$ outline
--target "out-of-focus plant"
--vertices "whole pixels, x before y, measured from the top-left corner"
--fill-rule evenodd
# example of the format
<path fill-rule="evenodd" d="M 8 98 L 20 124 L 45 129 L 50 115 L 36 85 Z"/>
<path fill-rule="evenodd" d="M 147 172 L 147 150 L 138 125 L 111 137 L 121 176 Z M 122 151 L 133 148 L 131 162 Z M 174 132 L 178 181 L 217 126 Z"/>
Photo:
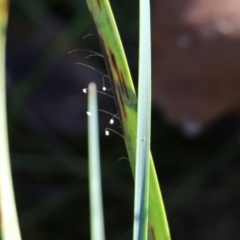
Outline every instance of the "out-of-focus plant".
<path fill-rule="evenodd" d="M 6 99 L 6 87 L 5 64 L 5 54 L 6 34 L 6 30 L 8 14 L 8 1 L 0 0 L 0 131 L 1 135 L 0 140 L 0 210 L 1 214 L 0 218 L 1 222 L 1 234 L 3 240 L 21 240 L 21 238 L 18 221 L 15 202 L 11 172 L 11 167 L 9 155 L 8 139 L 7 124 Z"/>

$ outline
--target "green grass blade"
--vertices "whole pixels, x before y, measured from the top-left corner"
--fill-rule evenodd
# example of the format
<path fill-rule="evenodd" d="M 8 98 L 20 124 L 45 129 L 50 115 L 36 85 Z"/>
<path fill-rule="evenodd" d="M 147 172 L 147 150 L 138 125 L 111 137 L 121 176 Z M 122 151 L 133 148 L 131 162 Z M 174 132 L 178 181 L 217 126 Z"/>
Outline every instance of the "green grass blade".
<path fill-rule="evenodd" d="M 101 186 L 101 171 L 100 167 L 99 146 L 99 138 L 98 121 L 97 98 L 96 86 L 94 83 L 90 83 L 88 88 L 89 92 L 88 97 L 88 130 L 89 166 L 90 202 L 91 229 L 91 240 L 104 240 L 105 238 L 104 226 L 103 213 L 102 199 Z"/>
<path fill-rule="evenodd" d="M 139 55 L 139 73 L 138 94 L 137 137 L 136 169 L 135 184 L 134 219 L 134 229 L 133 240 L 147 240 L 148 236 L 148 220 L 149 186 L 149 164 L 150 142 L 151 109 L 151 44 L 150 17 L 150 5 L 149 0 L 140 0 L 140 32 Z"/>
<path fill-rule="evenodd" d="M 117 29 L 110 6 L 109 1 L 105 0 L 86 0 L 92 17 L 97 29 L 100 41 L 106 64 L 111 82 L 116 104 L 121 121 L 122 130 L 133 174 L 135 176 L 136 139 L 137 131 L 137 100 L 129 69 Z M 152 156 L 150 155 L 149 159 L 150 163 L 149 174 L 149 226 L 152 239 L 157 240 L 170 240 L 170 235 L 162 198 Z"/>
<path fill-rule="evenodd" d="M 6 104 L 6 95 L 5 72 L 5 51 L 6 33 L 6 29 L 8 10 L 8 1 L 0 0 L 0 134 L 1 132 L 0 141 L 0 206 L 1 206 L 0 210 L 1 216 L 0 215 L 1 224 L 2 240 L 21 240 L 16 208 L 14 196 L 10 160 L 9 156 L 8 137 L 7 127 Z"/>

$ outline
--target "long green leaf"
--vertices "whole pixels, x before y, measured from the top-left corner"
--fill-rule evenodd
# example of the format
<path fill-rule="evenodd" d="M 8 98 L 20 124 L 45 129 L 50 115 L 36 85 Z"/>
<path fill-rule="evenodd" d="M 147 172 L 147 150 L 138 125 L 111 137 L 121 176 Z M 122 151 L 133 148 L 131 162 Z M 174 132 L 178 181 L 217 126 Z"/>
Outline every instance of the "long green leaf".
<path fill-rule="evenodd" d="M 21 240 L 21 238 L 17 216 L 12 180 L 11 168 L 10 163 L 8 141 L 7 123 L 6 108 L 6 95 L 5 72 L 5 50 L 6 34 L 6 30 L 8 11 L 8 1 L 0 0 L 0 134 L 1 132 L 0 141 L 0 203 L 1 207 L 0 210 L 1 214 L 0 218 L 2 222 L 1 231 L 3 240 Z"/>
<path fill-rule="evenodd" d="M 150 142 L 151 109 L 151 43 L 150 18 L 150 5 L 149 0 L 140 0 L 140 27 L 139 60 L 139 70 L 138 93 L 138 111 L 137 120 L 138 118 L 137 127 L 137 142 L 136 165 L 135 188 L 134 215 L 134 231 L 133 240 L 147 240 L 148 236 L 148 220 L 149 186 L 149 164 Z"/>
<path fill-rule="evenodd" d="M 136 139 L 137 131 L 136 127 L 137 125 L 137 100 L 130 73 L 119 35 L 108 0 L 86 0 L 92 17 L 97 29 L 110 79 L 111 79 L 112 88 L 114 93 L 116 103 L 121 121 L 122 129 L 123 134 L 133 174 L 135 176 Z M 157 240 L 170 240 L 170 235 L 169 230 L 159 185 L 152 158 L 150 153 L 149 159 L 150 163 L 149 190 L 149 228 L 152 239 Z"/>
<path fill-rule="evenodd" d="M 98 121 L 97 98 L 96 86 L 94 83 L 90 83 L 88 88 L 89 92 L 88 97 L 88 116 L 89 114 L 88 122 L 88 138 L 89 160 L 89 166 L 90 200 L 91 234 L 91 240 L 104 240 L 105 238 L 104 226 L 103 215 L 102 196 L 101 187 L 101 172 L 100 168 L 99 145 L 99 138 Z"/>

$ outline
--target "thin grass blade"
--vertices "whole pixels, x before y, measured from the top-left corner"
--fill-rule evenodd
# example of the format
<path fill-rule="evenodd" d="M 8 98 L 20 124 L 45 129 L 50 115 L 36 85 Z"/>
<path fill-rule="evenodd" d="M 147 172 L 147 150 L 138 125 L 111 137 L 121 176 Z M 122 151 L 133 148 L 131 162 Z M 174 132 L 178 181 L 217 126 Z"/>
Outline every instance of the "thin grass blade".
<path fill-rule="evenodd" d="M 140 0 L 140 28 L 139 51 L 139 72 L 138 93 L 137 136 L 136 161 L 135 182 L 134 215 L 134 229 L 133 240 L 148 240 L 148 221 L 149 187 L 149 167 L 150 145 L 150 137 L 151 115 L 151 46 L 150 15 L 150 5 L 149 0 Z"/>
<path fill-rule="evenodd" d="M 0 219 L 2 238 L 4 240 L 21 240 L 20 230 L 19 227 L 16 208 L 14 194 L 12 179 L 10 160 L 9 155 L 8 138 L 7 125 L 6 102 L 5 64 L 5 51 L 6 33 L 6 29 L 8 13 L 8 1 L 0 0 L 0 134 L 1 132 L 0 141 L 0 207 L 1 205 L 0 212 L 1 214 Z"/>
<path fill-rule="evenodd" d="M 131 76 L 125 55 L 110 5 L 108 0 L 86 0 L 91 14 L 97 30 L 105 61 L 109 75 L 120 119 L 124 139 L 128 153 L 129 158 L 134 178 L 135 176 L 136 141 L 137 129 L 137 100 Z M 150 154 L 149 159 L 150 163 L 149 186 L 149 222 L 150 236 L 155 240 L 170 240 L 170 235 L 166 215 L 157 177 L 151 154 Z"/>
<path fill-rule="evenodd" d="M 97 98 L 96 85 L 90 82 L 88 90 L 88 116 L 89 114 L 88 121 L 88 131 L 89 165 L 89 172 L 90 206 L 91 228 L 91 240 L 104 240 L 105 238 L 104 226 L 103 213 L 102 199 L 101 182 L 101 176 L 99 148 L 99 136 L 98 121 Z"/>

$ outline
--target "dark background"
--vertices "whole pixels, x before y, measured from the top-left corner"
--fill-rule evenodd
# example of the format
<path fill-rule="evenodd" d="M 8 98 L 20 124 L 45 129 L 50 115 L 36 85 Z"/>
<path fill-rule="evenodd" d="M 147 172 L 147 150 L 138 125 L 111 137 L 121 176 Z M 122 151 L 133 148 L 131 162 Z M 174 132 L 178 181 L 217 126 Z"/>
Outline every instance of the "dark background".
<path fill-rule="evenodd" d="M 10 10 L 7 41 L 7 71 L 8 117 L 11 157 L 15 192 L 22 236 L 24 240 L 53 239 L 89 239 L 89 219 L 87 166 L 86 95 L 81 91 L 92 81 L 96 82 L 100 91 L 102 86 L 102 76 L 90 68 L 75 64 L 81 62 L 106 73 L 103 60 L 98 57 L 85 58 L 89 53 L 82 51 L 68 52 L 75 49 L 100 51 L 98 40 L 85 1 L 76 1 L 34 0 L 30 2 L 26 0 L 12 0 L 10 6 Z M 239 121 L 237 117 L 230 115 L 223 116 L 207 127 L 201 135 L 190 138 L 182 134 L 180 130 L 165 121 L 160 110 L 153 103 L 152 126 L 152 150 L 169 221 L 172 239 L 220 240 L 239 239 L 240 198 L 239 187 Z M 111 133 L 109 137 L 104 136 L 104 129 L 109 126 L 110 115 L 100 112 L 101 151 L 105 223 L 107 239 L 131 239 L 133 218 L 133 182 L 128 160 L 120 158 L 127 156 L 122 138 Z M 138 56 L 138 1 L 117 0 L 111 2 L 126 52 L 133 78 L 136 83 Z M 99 93 L 99 109 L 116 114 L 114 100 Z M 120 132 L 119 123 L 115 123 L 113 129 Z M 106 87 L 110 88 L 109 81 L 105 80 Z M 87 34 L 94 34 L 84 39 Z"/>

